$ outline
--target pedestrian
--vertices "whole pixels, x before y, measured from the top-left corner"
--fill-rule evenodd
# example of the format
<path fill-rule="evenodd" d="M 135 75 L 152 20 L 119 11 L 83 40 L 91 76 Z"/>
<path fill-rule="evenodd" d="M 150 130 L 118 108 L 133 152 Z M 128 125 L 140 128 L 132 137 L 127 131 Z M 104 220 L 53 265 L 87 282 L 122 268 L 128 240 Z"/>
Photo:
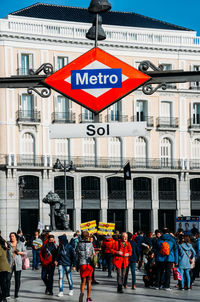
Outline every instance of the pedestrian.
<path fill-rule="evenodd" d="M 143 264 L 143 250 L 144 236 L 144 232 L 142 231 L 138 231 L 138 234 L 136 238 L 135 237 L 135 241 L 137 245 L 139 254 L 138 269 L 139 270 L 140 270 Z"/>
<path fill-rule="evenodd" d="M 66 272 L 67 281 L 68 279 L 69 289 L 69 295 L 72 296 L 73 294 L 73 285 L 72 274 L 72 270 L 75 271 L 76 269 L 76 256 L 75 252 L 73 248 L 70 244 L 68 244 L 67 236 L 64 234 L 58 237 L 59 241 L 59 245 L 57 250 L 57 254 L 55 260 L 55 265 L 58 266 L 59 282 L 59 291 L 58 296 L 61 297 L 63 296 L 63 289 L 64 275 Z"/>
<path fill-rule="evenodd" d="M 162 231 L 162 236 L 157 240 L 155 250 L 155 258 L 157 269 L 157 273 L 155 285 L 154 289 L 158 289 L 161 287 L 162 283 L 163 276 L 164 276 L 163 287 L 164 290 L 171 290 L 170 285 L 170 280 L 171 270 L 173 266 L 173 264 L 178 265 L 178 248 L 176 242 L 174 238 L 170 233 L 169 235 L 169 229 L 165 227 Z"/>
<path fill-rule="evenodd" d="M 88 239 L 89 239 L 89 234 L 87 231 L 83 231 L 81 235 L 81 240 L 78 242 L 76 250 L 76 255 L 77 263 L 79 264 L 79 268 L 81 279 L 81 289 L 79 298 L 79 302 L 83 302 L 83 299 L 85 287 L 85 286 L 87 282 L 87 302 L 92 302 L 91 296 L 91 281 L 93 270 L 91 263 L 91 257 L 95 254 L 93 245 L 92 244 Z"/>
<path fill-rule="evenodd" d="M 42 266 L 42 270 L 41 277 L 46 287 L 45 292 L 45 294 L 49 295 L 53 295 L 53 281 L 55 266 L 55 260 L 57 251 L 57 247 L 55 243 L 54 237 L 55 236 L 51 234 L 48 236 L 48 240 L 42 247 L 40 253 L 40 258 Z"/>
<path fill-rule="evenodd" d="M 43 243 L 39 236 L 39 232 L 37 230 L 34 234 L 34 237 L 32 243 L 32 254 L 33 258 L 32 265 L 32 270 L 37 270 L 39 269 L 40 255 L 40 251 L 43 244 Z"/>
<path fill-rule="evenodd" d="M 178 247 L 179 253 L 179 268 L 182 278 L 182 279 L 180 282 L 180 288 L 181 290 L 184 289 L 184 284 L 186 284 L 185 290 L 186 288 L 187 290 L 191 288 L 191 281 L 190 272 L 192 259 L 195 259 L 195 255 L 196 255 L 195 251 L 192 246 L 190 242 L 190 238 L 188 235 L 184 235 Z"/>
<path fill-rule="evenodd" d="M 15 232 L 11 232 L 9 236 L 10 240 L 8 243 L 10 249 L 9 252 L 9 263 L 11 268 L 11 272 L 9 273 L 8 274 L 8 288 L 7 297 L 10 297 L 10 282 L 13 274 L 14 272 L 15 282 L 15 290 L 14 297 L 17 298 L 18 298 L 19 291 L 21 283 L 22 262 L 22 257 L 26 255 L 26 248 L 24 244 L 19 240 L 18 242 L 18 238 L 16 233 Z"/>
<path fill-rule="evenodd" d="M 102 243 L 102 247 L 104 254 L 104 258 L 107 264 L 108 272 L 108 278 L 112 278 L 112 269 L 113 267 L 112 262 L 113 256 L 112 252 L 112 248 L 115 243 L 115 240 L 113 239 L 111 234 L 107 234 L 104 238 Z"/>
<path fill-rule="evenodd" d="M 127 288 L 127 283 L 128 279 L 129 269 L 131 270 L 132 280 L 132 289 L 135 290 L 136 290 L 136 265 L 138 262 L 139 254 L 136 242 L 133 240 L 135 240 L 135 236 L 132 236 L 131 232 L 130 234 L 129 232 L 128 237 L 132 250 L 132 254 L 129 258 L 129 263 L 126 269 L 126 271 L 124 281 L 124 288 Z"/>
<path fill-rule="evenodd" d="M 75 250 L 80 238 L 79 237 L 77 233 L 74 233 L 74 234 L 70 241 L 70 244 L 74 249 Z"/>
<path fill-rule="evenodd" d="M 7 298 L 8 286 L 8 273 L 12 272 L 11 271 L 10 266 L 8 262 L 7 255 L 9 248 L 5 240 L 0 236 L 0 291 L 1 289 L 0 300 L 1 302 L 5 302 L 7 301 L 6 296 Z"/>
<path fill-rule="evenodd" d="M 126 234 L 125 232 L 121 234 L 121 239 L 120 239 L 114 243 L 112 250 L 113 255 L 114 255 L 113 259 L 113 263 L 115 266 L 117 270 L 117 284 L 118 284 L 117 288 L 117 292 L 119 293 L 123 293 L 123 289 L 122 287 L 124 284 L 125 275 L 126 271 L 126 267 L 128 266 L 129 262 L 129 258 L 132 254 L 132 249 L 130 243 L 126 240 L 128 239 L 127 232 Z"/>
<path fill-rule="evenodd" d="M 20 241 L 25 244 L 26 244 L 26 240 L 24 235 L 23 234 L 22 230 L 20 229 L 17 230 L 18 241 Z"/>

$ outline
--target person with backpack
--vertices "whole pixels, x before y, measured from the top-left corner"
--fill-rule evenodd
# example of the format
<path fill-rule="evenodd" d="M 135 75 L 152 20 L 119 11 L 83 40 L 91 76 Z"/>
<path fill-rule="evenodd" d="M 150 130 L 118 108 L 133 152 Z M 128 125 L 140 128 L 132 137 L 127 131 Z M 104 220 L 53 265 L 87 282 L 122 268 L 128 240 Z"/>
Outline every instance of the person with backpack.
<path fill-rule="evenodd" d="M 104 238 L 102 244 L 102 249 L 104 253 L 104 258 L 107 264 L 108 272 L 108 278 L 112 278 L 112 265 L 113 267 L 112 263 L 113 255 L 111 251 L 112 247 L 115 242 L 115 240 L 113 239 L 111 234 L 107 234 Z"/>
<path fill-rule="evenodd" d="M 163 289 L 166 290 L 171 290 L 170 285 L 170 278 L 171 270 L 173 266 L 173 264 L 178 265 L 178 249 L 177 244 L 173 236 L 169 233 L 169 229 L 165 227 L 162 231 L 162 236 L 157 240 L 155 248 L 156 252 L 155 253 L 155 258 L 157 269 L 157 273 L 155 285 L 154 289 L 158 289 L 162 286 L 161 282 L 164 275 L 163 285 Z"/>
<path fill-rule="evenodd" d="M 50 235 L 49 234 L 47 243 L 42 246 L 40 253 L 40 258 L 42 266 L 42 271 L 41 276 L 44 283 L 46 287 L 45 294 L 49 295 L 53 295 L 53 281 L 55 266 L 55 260 L 57 252 L 57 249 L 54 238 L 54 235 Z"/>
<path fill-rule="evenodd" d="M 117 292 L 119 293 L 123 293 L 123 289 L 122 288 L 124 284 L 126 269 L 129 264 L 129 258 L 132 254 L 132 250 L 130 242 L 126 241 L 128 240 L 128 236 L 125 232 L 121 234 L 121 239 L 120 239 L 116 241 L 115 242 L 111 250 L 114 256 L 113 259 L 113 263 L 116 268 L 117 272 L 117 284 L 118 284 L 117 288 Z"/>
<path fill-rule="evenodd" d="M 68 244 L 67 236 L 64 234 L 58 237 L 59 241 L 59 244 L 55 261 L 55 265 L 58 266 L 59 280 L 59 290 L 58 297 L 62 297 L 63 295 L 63 287 L 64 275 L 66 272 L 66 276 L 68 280 L 69 288 L 69 296 L 73 296 L 73 283 L 72 276 L 71 272 L 76 270 L 76 257 L 74 249 L 70 244 Z"/>

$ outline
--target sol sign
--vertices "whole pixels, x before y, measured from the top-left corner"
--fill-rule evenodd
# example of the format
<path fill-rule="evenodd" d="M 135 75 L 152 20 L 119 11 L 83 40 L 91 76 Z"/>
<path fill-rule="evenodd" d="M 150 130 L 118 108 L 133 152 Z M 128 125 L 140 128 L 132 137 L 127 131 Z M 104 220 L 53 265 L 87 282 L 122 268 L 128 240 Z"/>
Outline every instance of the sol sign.
<path fill-rule="evenodd" d="M 151 79 L 148 75 L 144 74 L 131 66 L 104 51 L 98 48 L 93 48 L 67 65 L 44 80 L 45 84 L 65 96 L 73 100 L 82 106 L 96 113 L 100 112 L 122 98 L 141 86 Z"/>

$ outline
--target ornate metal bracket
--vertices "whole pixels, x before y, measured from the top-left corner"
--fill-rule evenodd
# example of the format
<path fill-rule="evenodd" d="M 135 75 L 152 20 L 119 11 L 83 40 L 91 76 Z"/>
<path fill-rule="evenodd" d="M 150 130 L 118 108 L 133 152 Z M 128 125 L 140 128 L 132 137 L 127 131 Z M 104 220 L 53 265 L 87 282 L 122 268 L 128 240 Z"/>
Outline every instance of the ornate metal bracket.
<path fill-rule="evenodd" d="M 144 61 L 142 61 L 139 65 L 138 70 L 142 72 L 146 72 L 150 67 L 153 71 L 163 71 L 163 65 L 160 65 L 157 67 L 152 63 L 150 61 L 146 60 Z"/>
<path fill-rule="evenodd" d="M 43 71 L 45 75 L 49 76 L 49 75 L 53 74 L 54 70 L 53 72 L 53 68 L 52 64 L 48 63 L 45 63 L 43 64 L 35 71 L 32 69 L 29 70 L 29 75 L 37 75 L 41 72 Z"/>
<path fill-rule="evenodd" d="M 153 85 L 148 83 L 146 84 L 142 87 L 142 89 L 143 93 L 147 95 L 151 95 L 155 92 L 160 88 L 163 90 L 166 90 L 167 88 L 167 87 L 166 83 L 161 83 L 159 84 L 155 87 L 151 86 Z"/>
<path fill-rule="evenodd" d="M 50 89 L 46 87 L 42 88 L 41 92 L 39 91 L 34 87 L 31 87 L 27 89 L 27 93 L 30 94 L 34 93 L 33 92 L 33 91 L 39 95 L 39 96 L 43 98 L 47 98 L 50 97 L 51 93 L 51 89 Z"/>

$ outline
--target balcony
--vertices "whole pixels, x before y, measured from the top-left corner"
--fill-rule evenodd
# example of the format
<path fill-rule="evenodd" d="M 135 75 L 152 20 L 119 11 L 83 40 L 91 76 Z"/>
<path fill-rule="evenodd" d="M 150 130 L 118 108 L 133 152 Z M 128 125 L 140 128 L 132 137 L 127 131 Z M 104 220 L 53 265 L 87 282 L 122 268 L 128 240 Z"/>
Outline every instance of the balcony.
<path fill-rule="evenodd" d="M 190 85 L 189 89 L 194 90 L 200 90 L 200 82 L 191 82 Z"/>
<path fill-rule="evenodd" d="M 16 156 L 16 160 L 17 166 L 38 167 L 42 167 L 46 166 L 45 161 L 45 160 L 44 156 L 29 155 L 23 154 L 21 154 Z"/>
<path fill-rule="evenodd" d="M 79 123 L 93 123 L 95 122 L 94 118 L 94 114 L 88 115 L 83 113 L 79 115 Z M 99 115 L 99 122 L 102 122 L 102 115 Z"/>
<path fill-rule="evenodd" d="M 113 114 L 109 114 L 105 116 L 105 122 L 128 122 L 128 115 Z"/>
<path fill-rule="evenodd" d="M 18 110 L 16 113 L 16 118 L 17 122 L 24 122 L 39 123 L 41 121 L 40 112 L 36 110 Z"/>
<path fill-rule="evenodd" d="M 52 123 L 75 123 L 76 118 L 75 117 L 75 113 L 69 112 L 53 112 L 52 115 Z"/>
<path fill-rule="evenodd" d="M 132 116 L 131 119 L 131 121 L 136 122 L 141 122 L 146 121 L 147 123 L 147 127 L 153 127 L 154 125 L 153 121 L 153 117 L 151 116 L 144 116 L 140 119 L 139 120 L 138 116 Z"/>
<path fill-rule="evenodd" d="M 198 118 L 193 119 L 195 118 L 190 118 L 188 121 L 188 128 L 194 130 L 199 130 L 200 132 L 200 117 L 196 117 Z"/>
<path fill-rule="evenodd" d="M 160 117 L 156 119 L 157 128 L 162 128 L 167 129 L 165 128 L 171 129 L 178 128 L 178 118 L 166 117 Z"/>

